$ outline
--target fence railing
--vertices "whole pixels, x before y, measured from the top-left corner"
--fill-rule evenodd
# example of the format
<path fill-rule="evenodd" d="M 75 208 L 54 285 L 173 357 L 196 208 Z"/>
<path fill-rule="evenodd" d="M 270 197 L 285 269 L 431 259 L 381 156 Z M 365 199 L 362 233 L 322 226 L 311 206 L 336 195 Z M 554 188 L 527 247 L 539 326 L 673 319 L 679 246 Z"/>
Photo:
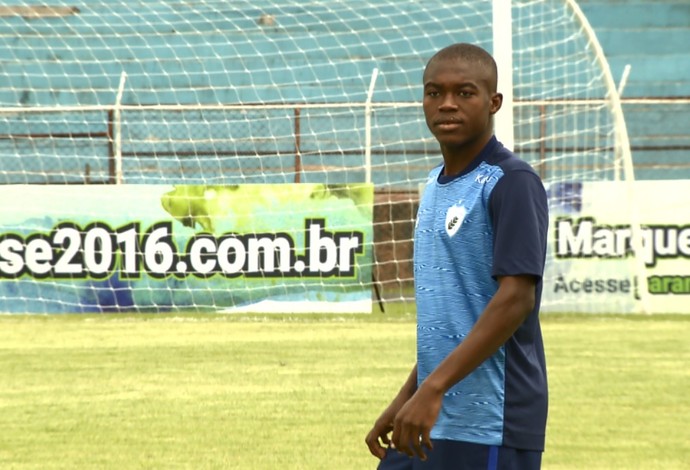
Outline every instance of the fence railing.
<path fill-rule="evenodd" d="M 80 177 L 83 184 L 114 184 L 128 181 L 123 172 L 123 160 L 135 157 L 188 157 L 203 154 L 204 150 L 157 149 L 152 151 L 135 149 L 122 143 L 122 116 L 135 113 L 234 112 L 265 110 L 282 110 L 291 116 L 291 136 L 283 136 L 282 143 L 290 141 L 290 147 L 284 146 L 278 152 L 294 156 L 291 172 L 293 182 L 301 182 L 305 171 L 311 170 L 304 162 L 304 157 L 315 152 L 314 148 L 304 149 L 304 110 L 322 110 L 326 112 L 349 110 L 355 115 L 375 114 L 381 110 L 409 110 L 422 109 L 419 102 L 377 103 L 344 103 L 306 103 L 211 105 L 164 105 L 63 106 L 47 107 L 0 107 L 0 119 L 10 122 L 18 117 L 33 114 L 102 114 L 100 129 L 79 129 L 78 125 L 73 129 L 64 128 L 58 131 L 44 130 L 33 132 L 30 125 L 23 131 L 0 131 L 0 141 L 83 139 L 103 140 L 105 144 L 107 161 L 107 177 L 94 175 L 92 165 L 86 162 Z M 426 144 L 401 141 L 398 145 L 390 141 L 384 146 L 372 142 L 372 124 L 369 118 L 363 130 L 364 136 L 360 141 L 336 148 L 317 149 L 318 153 L 323 159 L 323 171 L 327 171 L 329 156 L 351 157 L 352 161 L 344 170 L 363 172 L 365 178 L 371 179 L 372 157 L 388 154 L 398 154 L 413 157 L 414 163 L 405 163 L 407 170 L 424 172 L 429 169 L 422 157 L 436 158 L 438 151 L 436 145 L 429 145 L 431 138 L 426 138 Z M 517 152 L 538 155 L 537 159 L 530 162 L 546 179 L 550 168 L 555 168 L 558 163 L 549 161 L 549 154 L 571 150 L 565 145 L 552 146 L 547 124 L 551 106 L 590 106 L 596 103 L 603 104 L 605 100 L 544 100 L 546 101 L 513 102 L 514 107 L 531 107 L 539 117 L 538 130 L 529 145 L 517 145 Z M 684 143 L 659 141 L 653 145 L 630 145 L 633 152 L 662 151 L 690 152 L 690 138 Z M 661 167 L 680 174 L 690 174 L 690 159 L 636 163 L 636 170 L 644 170 L 653 166 Z M 221 157 L 267 157 L 277 152 L 259 149 L 245 150 L 216 148 L 205 152 Z M 690 98 L 662 99 L 658 98 L 636 99 L 622 99 L 623 105 L 690 105 Z M 273 170 L 286 172 L 285 166 Z M 402 165 L 404 161 L 390 165 Z M 587 171 L 586 165 L 579 170 Z"/>

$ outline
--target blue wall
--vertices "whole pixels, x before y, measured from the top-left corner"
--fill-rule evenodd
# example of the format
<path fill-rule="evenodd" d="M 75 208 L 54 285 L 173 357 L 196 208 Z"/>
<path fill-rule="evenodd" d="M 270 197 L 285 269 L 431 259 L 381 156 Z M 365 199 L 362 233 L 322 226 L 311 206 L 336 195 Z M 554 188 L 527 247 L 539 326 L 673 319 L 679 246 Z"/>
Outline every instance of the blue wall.
<path fill-rule="evenodd" d="M 485 47 L 491 48 L 490 9 L 477 14 L 458 14 L 458 6 L 439 6 L 429 13 L 416 2 L 398 3 L 353 0 L 335 14 L 327 8 L 291 6 L 278 9 L 268 0 L 220 2 L 221 10 L 211 10 L 212 3 L 198 3 L 192 12 L 183 2 L 137 1 L 135 10 L 125 2 L 77 1 L 78 13 L 61 18 L 24 18 L 16 16 L 0 17 L 0 68 L 5 78 L 0 87 L 0 106 L 112 105 L 122 70 L 129 74 L 123 104 L 364 101 L 371 70 L 377 66 L 382 73 L 375 101 L 419 101 L 418 90 L 406 85 L 420 81 L 419 72 L 429 55 L 440 47 L 469 37 L 470 31 Z M 145 123 L 133 123 L 143 115 L 125 115 L 124 142 L 126 182 L 236 183 L 258 181 L 293 182 L 294 146 L 292 110 L 218 113 L 150 113 Z M 690 4 L 686 1 L 652 1 L 580 0 L 580 5 L 594 28 L 618 80 L 626 63 L 633 67 L 623 98 L 659 98 L 690 97 Z M 15 134 L 14 139 L 0 139 L 0 183 L 83 181 L 88 167 L 90 181 L 106 181 L 111 171 L 105 112 L 74 113 L 66 125 L 63 115 L 0 116 L 0 135 Z M 624 105 L 638 179 L 690 178 L 689 105 L 647 102 Z M 324 151 L 332 168 L 360 165 L 363 142 L 361 110 L 326 114 L 303 109 L 300 123 L 304 166 L 318 165 Z M 400 124 L 382 112 L 375 116 L 374 142 L 380 142 L 373 179 L 379 184 L 423 177 L 429 164 L 422 160 L 426 145 L 402 149 L 387 148 L 386 140 L 421 139 L 428 137 L 414 116 Z M 309 173 L 301 180 L 362 181 L 362 170 Z M 15 137 L 28 129 L 34 134 L 71 134 L 69 138 L 44 140 Z M 343 28 L 337 35 L 327 34 L 321 25 L 336 14 Z M 256 20 L 265 14 L 276 15 L 277 25 L 258 25 Z M 342 133 L 337 141 L 327 139 L 328 128 L 353 129 Z M 246 137 L 277 136 L 258 145 Z M 222 149 L 204 141 L 227 141 Z M 206 35 L 191 34 L 202 25 Z M 257 150 L 266 154 L 259 159 L 252 154 Z M 382 34 L 390 44 L 379 44 Z M 371 31 L 372 21 L 377 25 L 375 35 Z M 169 142 L 182 136 L 180 143 Z"/>
<path fill-rule="evenodd" d="M 690 99 L 690 0 L 579 0 L 579 5 L 590 21 L 605 52 L 615 79 L 619 81 L 627 64 L 631 64 L 630 75 L 623 93 L 625 116 L 632 147 L 637 177 L 641 179 L 671 179 L 690 178 L 690 104 L 675 104 L 670 100 L 677 98 Z M 668 102 L 629 104 L 624 99 L 653 98 Z"/>
<path fill-rule="evenodd" d="M 0 106 L 113 105 L 121 71 L 129 74 L 123 104 L 138 104 L 295 102 L 324 103 L 364 100 L 373 68 L 378 67 L 382 73 L 375 101 L 418 101 L 418 87 L 408 88 L 407 83 L 420 83 L 420 70 L 431 52 L 459 39 L 458 30 L 471 31 L 490 46 L 490 11 L 458 16 L 458 8 L 439 4 L 431 13 L 413 1 L 401 7 L 387 2 L 353 0 L 329 7 L 300 7 L 298 2 L 278 8 L 269 0 L 193 3 L 194 11 L 185 3 L 148 0 L 133 3 L 84 1 L 76 2 L 80 12 L 64 18 L 25 19 L 17 16 L 0 18 L 0 65 L 8 80 L 0 86 Z M 261 111 L 242 113 L 234 111 L 223 114 L 211 112 L 187 113 L 183 119 L 177 113 L 148 113 L 150 120 L 137 126 L 135 113 L 124 114 L 125 182 L 236 183 L 258 181 L 278 182 L 293 181 L 294 144 L 292 111 Z M 35 139 L 0 140 L 0 182 L 42 182 L 81 181 L 87 162 L 92 180 L 107 179 L 109 170 L 107 141 L 78 136 L 41 146 Z M 316 154 L 330 152 L 326 163 L 331 168 L 362 165 L 362 109 L 327 114 L 304 110 L 301 117 L 301 146 L 305 167 L 321 164 Z M 418 167 L 413 176 L 400 150 L 381 151 L 373 181 L 380 183 L 419 179 L 428 169 L 428 164 Z M 24 127 L 35 133 L 66 132 L 58 117 L 45 115 L 24 117 L 28 122 L 0 121 L 0 134 L 21 133 Z M 379 114 L 385 123 L 374 122 L 380 135 L 387 126 L 396 134 L 386 133 L 384 145 L 404 137 L 419 140 L 427 136 L 423 126 L 390 124 L 391 115 Z M 75 114 L 70 132 L 103 132 L 104 113 Z M 317 171 L 305 175 L 304 182 L 314 177 L 328 182 L 363 181 L 363 171 Z M 278 26 L 256 24 L 264 13 L 278 17 Z M 328 125 L 341 131 L 336 142 Z M 209 146 L 203 138 L 224 144 Z M 172 144 L 169 137 L 180 137 L 180 141 Z M 398 171 L 386 165 L 397 162 Z"/>

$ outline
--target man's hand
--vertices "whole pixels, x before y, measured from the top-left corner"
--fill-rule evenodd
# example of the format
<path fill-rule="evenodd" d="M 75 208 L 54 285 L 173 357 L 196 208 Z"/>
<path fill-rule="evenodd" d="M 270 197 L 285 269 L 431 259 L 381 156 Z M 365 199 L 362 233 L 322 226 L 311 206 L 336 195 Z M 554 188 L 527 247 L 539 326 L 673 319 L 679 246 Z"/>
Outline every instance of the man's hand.
<path fill-rule="evenodd" d="M 389 435 L 393 430 L 395 418 L 405 402 L 411 398 L 417 389 L 417 366 L 416 363 L 397 395 L 376 421 L 373 427 L 364 440 L 373 456 L 382 460 L 386 454 L 386 448 L 383 446 L 389 446 L 391 442 Z"/>
<path fill-rule="evenodd" d="M 425 449 L 432 450 L 433 446 L 430 437 L 431 430 L 436 421 L 442 404 L 443 394 L 440 390 L 436 390 L 423 384 L 412 397 L 400 410 L 396 415 L 393 425 L 392 443 L 397 450 L 411 457 L 418 456 L 422 461 L 427 459 Z"/>
<path fill-rule="evenodd" d="M 384 446 L 388 446 L 390 443 L 389 433 L 393 430 L 393 416 L 386 416 L 390 413 L 384 412 L 367 435 L 365 441 L 371 453 L 376 457 L 380 459 L 384 458 L 386 451 Z"/>

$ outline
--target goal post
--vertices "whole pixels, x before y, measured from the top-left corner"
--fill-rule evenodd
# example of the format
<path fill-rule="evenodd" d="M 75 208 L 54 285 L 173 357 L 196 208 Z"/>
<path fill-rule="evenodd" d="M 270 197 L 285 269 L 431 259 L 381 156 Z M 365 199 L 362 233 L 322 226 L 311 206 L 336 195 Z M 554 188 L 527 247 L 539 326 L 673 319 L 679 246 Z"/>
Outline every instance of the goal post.
<path fill-rule="evenodd" d="M 493 0 L 492 5 L 493 42 L 492 48 L 498 71 L 498 88 L 503 96 L 503 105 L 508 112 L 498 113 L 495 117 L 495 133 L 506 148 L 513 150 L 515 139 L 514 117 L 512 112 L 513 106 L 513 39 L 512 0 Z"/>
<path fill-rule="evenodd" d="M 373 185 L 373 198 L 351 214 L 371 215 L 371 237 L 367 239 L 361 274 L 352 278 L 384 303 L 400 303 L 405 310 L 414 310 L 411 259 L 418 190 L 429 170 L 441 161 L 438 145 L 427 130 L 421 110 L 421 77 L 424 65 L 437 50 L 454 42 L 473 42 L 487 49 L 496 57 L 504 106 L 496 118 L 496 135 L 538 171 L 549 192 L 553 213 L 577 221 L 582 217 L 583 185 L 618 182 L 627 205 L 613 223 L 630 227 L 629 247 L 616 261 L 601 264 L 636 279 L 639 299 L 598 299 L 594 311 L 645 311 L 645 264 L 637 254 L 643 252 L 640 222 L 636 209 L 632 158 L 619 95 L 597 38 L 575 0 L 467 0 L 459 2 L 398 0 L 258 0 L 183 2 L 112 0 L 88 0 L 66 7 L 1 6 L 0 12 L 0 55 L 6 75 L 0 86 L 0 189 L 10 188 L 14 196 L 49 184 L 58 194 L 67 187 L 89 185 L 97 207 L 113 207 L 112 183 L 125 187 L 120 202 L 136 209 L 142 185 L 159 185 L 167 192 L 189 186 L 215 201 L 221 187 L 304 184 L 318 186 L 314 200 L 368 199 L 357 192 L 362 183 Z M 129 289 L 163 312 L 173 304 L 153 302 L 170 290 L 181 289 L 185 310 L 223 310 L 213 302 L 223 289 L 221 283 L 188 282 L 178 271 L 178 278 L 99 280 L 98 290 Z M 15 300 L 41 292 L 82 289 L 85 280 L 24 277 L 0 281 L 0 298 Z M 0 234 L 29 234 L 42 224 L 33 218 L 17 226 L 5 209 L 0 210 Z M 545 295 L 544 308 L 576 310 L 584 304 Z M 207 230 L 199 220 L 170 216 L 180 229 Z M 552 244 L 548 255 L 567 269 L 576 265 L 576 253 L 564 260 Z M 242 282 L 253 300 L 268 288 Z M 564 270 L 549 270 L 545 281 L 552 286 Z M 236 201 L 232 204 L 249 207 L 254 201 Z M 101 211 L 83 216 L 98 219 Z"/>

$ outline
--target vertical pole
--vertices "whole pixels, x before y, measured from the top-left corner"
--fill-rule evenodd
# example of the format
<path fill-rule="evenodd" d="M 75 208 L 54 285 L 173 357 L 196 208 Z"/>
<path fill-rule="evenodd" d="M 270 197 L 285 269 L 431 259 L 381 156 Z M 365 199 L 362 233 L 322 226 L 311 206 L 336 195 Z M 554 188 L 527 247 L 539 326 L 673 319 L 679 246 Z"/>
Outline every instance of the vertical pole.
<path fill-rule="evenodd" d="M 379 72 L 379 68 L 374 68 L 371 77 L 366 99 L 365 106 L 365 160 L 364 164 L 365 168 L 365 183 L 372 183 L 372 126 L 371 122 L 372 112 L 372 101 L 376 82 Z M 373 257 L 372 274 L 372 282 L 378 301 L 381 312 L 385 314 L 385 309 L 379 288 L 376 276 L 376 268 L 377 264 L 376 255 L 376 244 L 372 248 Z"/>
<path fill-rule="evenodd" d="M 372 183 L 372 163 L 371 159 L 372 155 L 371 117 L 372 113 L 372 101 L 374 89 L 377 78 L 379 72 L 378 68 L 374 68 L 372 74 L 366 100 L 365 105 L 365 160 L 364 164 L 365 168 L 365 183 Z"/>
<path fill-rule="evenodd" d="M 620 133 L 616 131 L 615 138 L 615 145 L 614 168 L 614 181 L 620 181 L 621 177 L 623 163 L 623 158 L 622 145 L 620 141 Z M 624 68 L 620 82 L 619 82 L 617 90 L 619 97 L 621 97 L 627 83 L 631 68 L 630 64 L 626 64 Z"/>
<path fill-rule="evenodd" d="M 114 112 L 111 108 L 107 113 L 107 128 L 108 150 L 108 176 L 109 174 L 108 183 L 111 184 L 116 184 L 116 171 L 114 135 Z"/>
<path fill-rule="evenodd" d="M 503 93 L 503 103 L 502 108 L 495 116 L 495 132 L 498 139 L 510 150 L 514 150 L 513 88 L 513 72 L 512 17 L 512 0 L 493 0 L 492 5 L 493 33 L 493 55 L 496 61 L 498 69 L 498 92 Z"/>
<path fill-rule="evenodd" d="M 123 71 L 121 75 L 114 110 L 114 148 L 115 170 L 115 184 L 123 184 L 122 146 L 122 134 L 121 111 L 121 102 L 124 90 L 125 82 L 127 77 L 126 72 Z"/>
<path fill-rule="evenodd" d="M 295 183 L 300 183 L 301 181 L 302 166 L 301 155 L 301 108 L 294 108 L 294 128 L 295 150 L 295 158 L 294 169 L 295 173 L 294 180 Z"/>

